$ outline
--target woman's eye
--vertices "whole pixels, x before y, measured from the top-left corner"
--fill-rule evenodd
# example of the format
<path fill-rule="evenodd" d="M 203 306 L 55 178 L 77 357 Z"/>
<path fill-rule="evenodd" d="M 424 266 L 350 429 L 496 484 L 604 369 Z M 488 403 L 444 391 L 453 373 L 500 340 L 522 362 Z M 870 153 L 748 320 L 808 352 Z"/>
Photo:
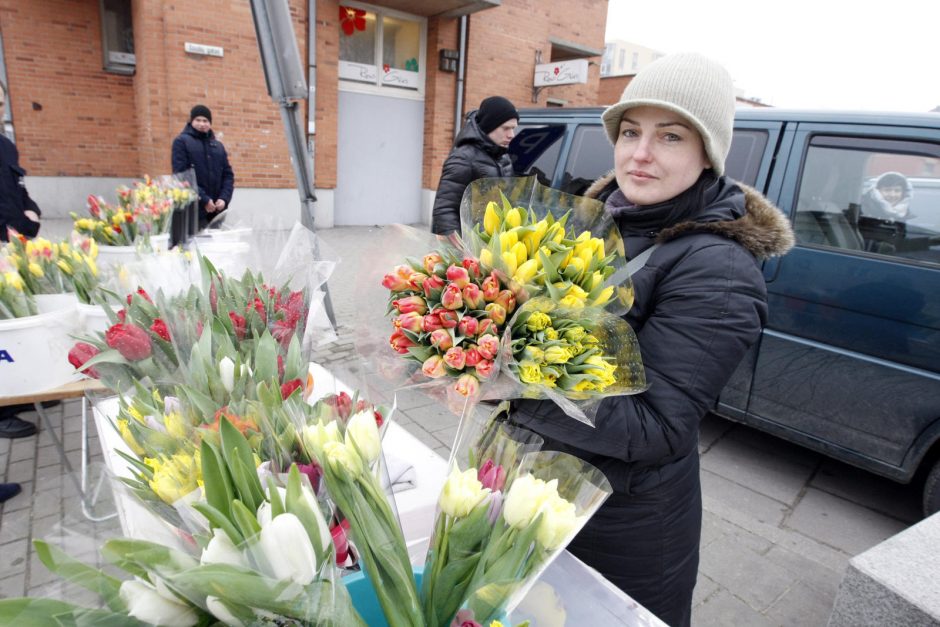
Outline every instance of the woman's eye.
<path fill-rule="evenodd" d="M 635 137 L 637 136 L 637 132 L 633 129 L 625 129 L 621 131 L 621 135 L 624 137 L 630 138 Z"/>
<path fill-rule="evenodd" d="M 664 135 L 664 139 L 669 142 L 674 142 L 681 141 L 681 137 L 680 136 L 673 133 L 667 133 Z"/>

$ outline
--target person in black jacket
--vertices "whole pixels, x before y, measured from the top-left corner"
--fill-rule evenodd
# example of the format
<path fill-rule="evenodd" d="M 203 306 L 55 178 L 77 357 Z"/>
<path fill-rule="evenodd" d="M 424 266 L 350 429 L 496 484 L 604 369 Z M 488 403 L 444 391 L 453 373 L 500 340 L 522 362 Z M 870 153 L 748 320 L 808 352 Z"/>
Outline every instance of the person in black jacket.
<path fill-rule="evenodd" d="M 34 237 L 39 233 L 41 210 L 30 197 L 24 183 L 25 170 L 19 166 L 17 147 L 0 131 L 0 242 L 8 242 L 8 227 L 28 237 Z M 5 116 L 7 93 L 6 86 L 0 81 L 0 121 Z"/>
<path fill-rule="evenodd" d="M 39 233 L 41 211 L 37 205 L 30 197 L 24 183 L 25 170 L 19 166 L 17 147 L 0 131 L 0 242 L 8 241 L 9 228 L 27 237 L 33 238 Z M 19 438 L 34 435 L 37 431 L 36 424 L 20 419 L 17 412 L 33 409 L 28 405 L 0 407 L 0 437 L 9 438 Z M 0 484 L 0 501 L 10 498 L 20 491 L 18 484 Z M 0 122 L 5 116 L 7 93 L 6 86 L 0 81 Z"/>
<path fill-rule="evenodd" d="M 444 163 L 432 213 L 431 231 L 441 236 L 455 232 L 460 233 L 460 205 L 466 187 L 473 181 L 481 178 L 513 176 L 513 170 L 507 149 L 515 134 L 519 116 L 514 106 L 508 99 L 498 96 L 491 96 L 482 101 L 478 110 L 469 112 L 466 117 L 466 123 L 457 136 L 453 149 Z"/>
<path fill-rule="evenodd" d="M 199 104 L 191 109 L 189 122 L 172 144 L 172 169 L 175 174 L 194 168 L 199 191 L 199 228 L 204 229 L 224 211 L 230 206 L 234 188 L 234 175 L 225 149 L 222 143 L 216 139 L 211 127 L 212 123 L 212 115 L 209 107 Z"/>
<path fill-rule="evenodd" d="M 625 317 L 637 334 L 650 388 L 638 395 L 609 397 L 601 401 L 594 428 L 566 416 L 552 401 L 514 400 L 512 419 L 544 436 L 547 448 L 573 453 L 601 469 L 615 491 L 567 548 L 671 626 L 689 625 L 698 567 L 702 514 L 698 443 L 699 423 L 758 336 L 767 316 L 766 289 L 759 260 L 784 253 L 793 245 L 793 235 L 786 217 L 758 192 L 722 175 L 732 136 L 735 101 L 732 79 L 723 67 L 699 54 L 682 53 L 664 56 L 640 71 L 626 89 L 620 102 L 606 109 L 601 117 L 614 148 L 614 171 L 594 183 L 586 195 L 601 198 L 617 223 L 630 258 L 658 243 L 644 266 L 632 276 L 636 302 Z"/>

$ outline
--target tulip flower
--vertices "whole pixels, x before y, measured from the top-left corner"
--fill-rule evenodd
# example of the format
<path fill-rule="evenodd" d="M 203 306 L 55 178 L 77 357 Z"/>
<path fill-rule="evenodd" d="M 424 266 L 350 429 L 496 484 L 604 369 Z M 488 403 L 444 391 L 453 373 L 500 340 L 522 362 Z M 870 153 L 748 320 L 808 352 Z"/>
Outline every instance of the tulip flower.
<path fill-rule="evenodd" d="M 430 333 L 430 341 L 432 346 L 442 351 L 446 351 L 453 346 L 453 339 L 451 333 L 445 329 L 436 329 Z"/>
<path fill-rule="evenodd" d="M 219 372 L 222 384 L 225 390 L 230 393 L 233 391 L 235 382 L 235 363 L 227 356 L 221 359 L 219 363 Z"/>
<path fill-rule="evenodd" d="M 340 441 L 327 441 L 323 447 L 323 455 L 325 463 L 329 464 L 334 472 L 346 474 L 350 480 L 354 479 L 362 473 L 362 460 L 355 451 Z"/>
<path fill-rule="evenodd" d="M 445 284 L 444 280 L 435 275 L 432 275 L 423 282 L 422 289 L 427 299 L 431 300 L 435 300 L 439 298 Z"/>
<path fill-rule="evenodd" d="M 479 326 L 479 323 L 477 319 L 471 316 L 464 316 L 458 324 L 457 329 L 460 334 L 466 337 L 476 337 Z"/>
<path fill-rule="evenodd" d="M 421 330 L 425 332 L 431 332 L 442 327 L 441 319 L 438 314 L 426 314 L 422 319 L 422 326 Z"/>
<path fill-rule="evenodd" d="M 378 428 L 373 413 L 369 411 L 362 411 L 351 417 L 346 425 L 345 440 L 346 446 L 357 451 L 364 461 L 370 465 L 378 459 L 381 446 Z"/>
<path fill-rule="evenodd" d="M 444 308 L 451 310 L 461 309 L 463 306 L 463 301 L 460 287 L 456 283 L 451 283 L 445 287 L 441 295 L 441 303 Z"/>
<path fill-rule="evenodd" d="M 562 545 L 571 533 L 579 524 L 575 504 L 555 494 L 548 498 L 542 509 L 542 516 L 537 533 L 537 540 L 544 550 L 551 551 Z"/>
<path fill-rule="evenodd" d="M 418 272 L 414 272 L 409 279 L 409 283 L 410 289 L 415 290 L 422 290 L 423 288 L 424 282 L 428 279 L 428 275 Z"/>
<path fill-rule="evenodd" d="M 458 312 L 445 309 L 442 309 L 437 313 L 443 327 L 448 329 L 452 329 L 457 327 L 461 318 Z"/>
<path fill-rule="evenodd" d="M 482 283 L 482 290 L 485 302 L 490 302 L 494 301 L 500 290 L 500 283 L 498 278 L 494 272 L 484 279 Z"/>
<path fill-rule="evenodd" d="M 517 258 L 515 254 L 511 251 L 507 251 L 502 253 L 501 254 L 501 258 L 506 270 L 507 274 L 512 275 L 516 272 L 518 264 Z"/>
<path fill-rule="evenodd" d="M 456 392 L 465 397 L 474 396 L 478 393 L 480 388 L 478 379 L 473 374 L 462 374 L 457 380 L 454 386 Z"/>
<path fill-rule="evenodd" d="M 491 237 L 499 226 L 501 221 L 497 211 L 497 205 L 494 201 L 490 201 L 487 205 L 484 213 L 483 224 L 485 232 Z"/>
<path fill-rule="evenodd" d="M 200 558 L 200 564 L 226 564 L 238 567 L 248 568 L 249 566 L 244 554 L 237 548 L 229 537 L 227 533 L 218 528 L 213 530 L 213 535 L 205 549 L 204 549 Z"/>
<path fill-rule="evenodd" d="M 472 345 L 467 349 L 465 349 L 465 367 L 475 367 L 479 362 L 482 359 L 476 346 Z"/>
<path fill-rule="evenodd" d="M 296 378 L 286 382 L 280 386 L 280 391 L 282 399 L 286 400 L 293 392 L 303 387 L 303 384 L 300 378 Z"/>
<path fill-rule="evenodd" d="M 499 325 L 504 323 L 506 319 L 507 311 L 501 304 L 493 302 L 486 305 L 485 310 L 488 316 L 495 324 Z"/>
<path fill-rule="evenodd" d="M 477 333 L 478 336 L 483 336 L 489 334 L 495 335 L 499 333 L 498 327 L 494 321 L 488 318 L 479 321 Z"/>
<path fill-rule="evenodd" d="M 465 352 L 460 346 L 448 349 L 443 358 L 446 365 L 455 370 L 463 370 L 465 363 Z"/>
<path fill-rule="evenodd" d="M 518 529 L 522 529 L 530 525 L 534 519 L 540 512 L 545 502 L 553 496 L 557 498 L 557 479 L 546 482 L 527 473 L 514 480 L 507 494 L 503 507 L 503 517 L 508 526 Z"/>
<path fill-rule="evenodd" d="M 480 251 L 480 263 L 484 266 L 488 268 L 492 268 L 493 264 L 493 259 L 492 252 L 487 248 L 485 248 Z"/>
<path fill-rule="evenodd" d="M 404 265 L 399 265 L 394 268 L 393 272 L 385 275 L 382 281 L 383 286 L 392 291 L 402 291 L 410 289 L 410 281 L 413 271 L 410 266 Z"/>
<path fill-rule="evenodd" d="M 487 459 L 478 471 L 478 478 L 482 485 L 494 491 L 501 491 L 505 485 L 506 477 L 506 472 L 502 465 L 495 465 L 492 459 Z"/>
<path fill-rule="evenodd" d="M 494 367 L 494 363 L 492 360 L 482 359 L 476 364 L 475 369 L 476 373 L 479 377 L 484 379 L 489 378 L 493 371 Z"/>
<path fill-rule="evenodd" d="M 445 363 L 440 356 L 432 355 L 423 362 L 422 371 L 424 375 L 430 378 L 439 378 L 446 374 Z"/>
<path fill-rule="evenodd" d="M 540 263 L 538 259 L 529 259 L 518 266 L 512 278 L 515 281 L 522 284 L 529 283 L 540 269 Z"/>
<path fill-rule="evenodd" d="M 390 344 L 393 350 L 401 354 L 408 354 L 408 348 L 416 344 L 406 336 L 399 328 L 390 336 Z"/>
<path fill-rule="evenodd" d="M 523 215 L 520 208 L 513 208 L 506 211 L 504 217 L 504 223 L 510 228 L 514 228 L 520 226 L 522 222 L 522 217 Z"/>
<path fill-rule="evenodd" d="M 220 598 L 211 595 L 206 597 L 206 607 L 211 614 L 222 623 L 230 627 L 245 627 L 245 623 L 237 618 L 228 607 Z"/>
<path fill-rule="evenodd" d="M 509 290 L 504 289 L 499 292 L 493 302 L 502 306 L 507 313 L 512 312 L 515 308 L 516 302 L 515 295 Z"/>
<path fill-rule="evenodd" d="M 474 278 L 479 277 L 481 273 L 480 264 L 480 260 L 473 257 L 469 256 L 463 258 L 462 263 L 463 267 L 468 271 L 470 277 Z"/>
<path fill-rule="evenodd" d="M 471 468 L 461 472 L 455 467 L 451 472 L 444 484 L 441 491 L 438 504 L 442 511 L 449 516 L 459 518 L 467 516 L 490 492 L 477 478 L 477 471 Z"/>
<path fill-rule="evenodd" d="M 271 520 L 266 526 L 262 527 L 259 538 L 259 546 L 266 558 L 272 574 L 278 579 L 289 580 L 301 585 L 308 585 L 313 581 L 318 569 L 314 549 L 307 531 L 297 516 L 290 513 L 282 513 Z"/>
<path fill-rule="evenodd" d="M 155 318 L 150 327 L 150 331 L 165 341 L 170 342 L 170 335 L 166 324 L 161 318 Z"/>
<path fill-rule="evenodd" d="M 241 340 L 245 338 L 247 331 L 247 322 L 245 318 L 234 311 L 230 311 L 228 315 L 232 324 L 236 339 Z"/>
<path fill-rule="evenodd" d="M 491 360 L 495 358 L 499 351 L 499 341 L 497 337 L 493 335 L 485 335 L 478 338 L 477 343 L 479 355 L 484 359 Z"/>
<path fill-rule="evenodd" d="M 461 293 L 463 298 L 463 300 L 468 309 L 475 310 L 481 308 L 485 302 L 483 296 L 482 292 L 478 286 L 474 284 L 469 284 L 463 288 Z"/>
<path fill-rule="evenodd" d="M 149 357 L 152 353 L 152 344 L 146 331 L 139 327 L 132 324 L 119 323 L 110 327 L 105 334 L 105 341 L 109 347 L 115 349 L 126 359 L 130 361 L 138 361 Z"/>
<path fill-rule="evenodd" d="M 120 583 L 119 596 L 126 607 L 129 615 L 146 623 L 170 627 L 188 627 L 198 624 L 199 618 L 193 607 L 181 601 L 171 593 L 161 594 L 156 587 L 138 580 L 127 580 Z"/>
<path fill-rule="evenodd" d="M 90 344 L 82 342 L 77 342 L 68 353 L 68 360 L 77 370 L 81 369 L 87 361 L 99 353 L 99 350 L 94 346 Z M 100 376 L 94 367 L 89 367 L 82 372 L 93 378 L 98 379 Z"/>
<path fill-rule="evenodd" d="M 432 275 L 435 274 L 435 267 L 439 264 L 443 263 L 443 259 L 440 254 L 436 252 L 432 252 L 423 257 L 423 266 L 428 275 Z"/>
<path fill-rule="evenodd" d="M 455 285 L 459 288 L 463 288 L 470 284 L 470 278 L 467 269 L 462 266 L 450 265 L 447 269 L 445 274 L 448 281 Z"/>
<path fill-rule="evenodd" d="M 342 565 L 348 560 L 349 550 L 348 536 L 347 532 L 349 528 L 348 519 L 339 524 L 335 524 L 330 530 L 331 535 L 335 550 L 336 556 L 336 561 L 337 565 Z"/>
<path fill-rule="evenodd" d="M 392 301 L 392 305 L 402 314 L 415 312 L 423 316 L 428 310 L 426 302 L 421 296 L 413 295 Z"/>
<path fill-rule="evenodd" d="M 411 311 L 400 315 L 395 319 L 394 324 L 395 327 L 417 333 L 421 331 L 423 327 L 424 316 L 416 311 Z"/>

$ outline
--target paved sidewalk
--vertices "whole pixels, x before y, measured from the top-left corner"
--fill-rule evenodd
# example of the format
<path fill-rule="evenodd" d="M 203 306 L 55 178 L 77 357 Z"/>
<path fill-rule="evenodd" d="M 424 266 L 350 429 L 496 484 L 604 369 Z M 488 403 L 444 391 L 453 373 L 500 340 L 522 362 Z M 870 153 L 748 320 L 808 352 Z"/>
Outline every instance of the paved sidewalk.
<path fill-rule="evenodd" d="M 916 489 L 883 480 L 743 426 L 710 416 L 702 423 L 700 445 L 705 514 L 700 569 L 692 622 L 700 626 L 750 625 L 825 625 L 849 559 L 918 521 L 919 494 Z M 30 549 L 30 541 L 61 529 L 61 520 L 75 536 L 107 537 L 117 531 L 114 521 L 93 525 L 82 518 L 74 486 L 63 475 L 58 456 L 45 429 L 39 436 L 15 441 L 0 439 L 0 479 L 24 483 L 24 492 L 0 508 L 0 597 L 54 592 L 55 584 Z M 328 286 L 338 322 L 338 340 L 317 350 L 316 359 L 329 368 L 343 371 L 357 355 L 355 336 L 362 331 L 357 312 L 385 304 L 374 300 L 383 293 L 363 284 L 362 275 L 371 266 L 368 256 L 386 244 L 383 229 L 376 227 L 339 227 L 319 232 L 329 249 L 342 259 Z M 441 455 L 447 456 L 457 428 L 457 417 L 429 398 L 414 392 L 398 396 L 398 420 L 407 430 Z M 49 411 L 51 422 L 44 427 L 58 429 L 73 467 L 77 469 L 80 446 L 80 402 L 72 401 Z M 92 434 L 92 461 L 101 461 L 96 437 Z"/>

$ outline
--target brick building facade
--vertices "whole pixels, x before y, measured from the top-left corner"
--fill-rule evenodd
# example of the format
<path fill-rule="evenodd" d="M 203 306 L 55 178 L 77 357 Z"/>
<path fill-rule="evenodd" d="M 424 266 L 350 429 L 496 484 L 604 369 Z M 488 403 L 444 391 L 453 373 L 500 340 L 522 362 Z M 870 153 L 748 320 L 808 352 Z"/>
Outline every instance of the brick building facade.
<path fill-rule="evenodd" d="M 55 213 L 81 207 L 85 193 L 109 193 L 117 181 L 170 171 L 170 144 L 186 123 L 190 106 L 202 102 L 213 110 L 213 125 L 227 149 L 237 178 L 233 209 L 255 210 L 260 202 L 272 202 L 299 207 L 291 163 L 278 106 L 267 96 L 249 0 L 0 0 L 0 33 L 13 133 L 29 176 L 30 191 Z M 340 3 L 335 0 L 288 0 L 301 59 L 308 64 L 315 59 L 315 114 L 308 120 L 319 203 L 324 205 L 319 224 L 346 223 L 337 188 L 350 179 L 340 162 L 344 146 L 369 141 L 350 133 L 358 125 L 340 112 L 344 92 L 365 94 L 359 101 L 381 116 L 384 104 L 400 97 L 415 103 L 420 118 L 413 137 L 420 158 L 414 183 L 425 191 L 419 216 L 423 220 L 453 138 L 457 112 L 458 73 L 439 69 L 440 50 L 457 51 L 460 46 L 460 15 L 466 15 L 466 68 L 462 92 L 462 112 L 473 108 L 485 97 L 497 92 L 520 106 L 583 106 L 597 103 L 599 52 L 603 49 L 607 0 L 593 0 L 571 3 L 561 0 L 445 1 L 382 0 L 369 4 L 346 2 L 380 25 L 404 25 L 420 35 L 421 53 L 410 60 L 418 86 L 407 93 L 353 83 L 340 75 L 345 43 Z M 546 63 L 580 56 L 591 59 L 586 83 L 542 89 L 533 103 L 533 76 L 537 58 Z M 113 42 L 106 42 L 113 12 L 127 11 L 129 21 L 118 37 L 132 27 L 132 59 L 127 66 L 104 70 Z M 395 153 L 378 153 L 370 169 L 381 174 L 384 159 L 391 162 Z M 214 47 L 222 56 L 185 50 L 188 43 Z M 375 48 L 389 54 L 389 43 Z M 316 55 L 307 54 L 312 41 Z"/>

